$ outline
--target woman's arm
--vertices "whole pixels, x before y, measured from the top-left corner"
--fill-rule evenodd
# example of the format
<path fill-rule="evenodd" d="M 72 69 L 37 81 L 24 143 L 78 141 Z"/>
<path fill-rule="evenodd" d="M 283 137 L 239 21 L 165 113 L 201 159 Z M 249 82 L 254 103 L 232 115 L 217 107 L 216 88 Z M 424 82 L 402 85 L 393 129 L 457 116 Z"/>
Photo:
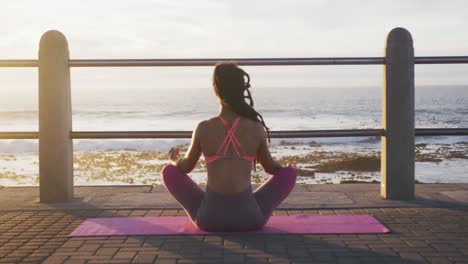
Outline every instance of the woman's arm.
<path fill-rule="evenodd" d="M 188 173 L 192 171 L 196 165 L 200 157 L 202 151 L 201 150 L 200 140 L 199 139 L 201 123 L 197 125 L 197 126 L 193 132 L 191 144 L 187 152 L 183 158 L 178 157 L 180 148 L 172 148 L 169 152 L 169 158 L 172 165 L 176 166 L 185 173 Z"/>
<path fill-rule="evenodd" d="M 266 130 L 265 132 L 262 126 L 261 128 L 261 141 L 257 155 L 257 158 L 260 163 L 264 169 L 268 174 L 273 174 L 275 173 L 283 167 L 278 161 L 274 160 L 268 148 L 267 138 L 266 135 Z"/>

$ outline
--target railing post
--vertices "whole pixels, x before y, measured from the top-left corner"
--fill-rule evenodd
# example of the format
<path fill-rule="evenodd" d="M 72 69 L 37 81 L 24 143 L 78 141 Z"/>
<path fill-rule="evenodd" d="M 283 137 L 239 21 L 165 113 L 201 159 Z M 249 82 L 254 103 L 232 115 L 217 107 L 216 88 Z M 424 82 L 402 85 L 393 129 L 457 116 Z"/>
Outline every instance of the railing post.
<path fill-rule="evenodd" d="M 69 57 L 68 43 L 64 35 L 60 31 L 51 30 L 43 34 L 40 41 L 38 65 L 39 65 L 39 163 L 40 185 L 40 201 L 45 203 L 64 202 L 70 201 L 73 197 L 73 147 L 72 140 L 70 135 L 72 130 L 71 97 L 70 70 L 68 65 Z"/>
<path fill-rule="evenodd" d="M 415 191 L 415 125 L 414 116 L 415 112 L 414 95 L 414 56 L 413 43 L 411 35 L 405 28 L 395 28 L 388 34 L 387 39 L 385 55 L 383 95 L 382 124 L 386 134 L 382 137 L 381 156 L 381 194 L 383 198 L 390 199 L 409 200 L 414 199 Z"/>

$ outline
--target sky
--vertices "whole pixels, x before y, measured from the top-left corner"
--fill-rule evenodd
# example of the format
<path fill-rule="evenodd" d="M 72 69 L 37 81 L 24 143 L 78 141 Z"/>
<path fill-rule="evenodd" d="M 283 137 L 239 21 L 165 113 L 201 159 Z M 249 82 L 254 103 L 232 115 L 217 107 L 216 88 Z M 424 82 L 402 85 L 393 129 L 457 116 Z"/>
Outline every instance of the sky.
<path fill-rule="evenodd" d="M 60 30 L 68 39 L 71 59 L 190 58 L 231 58 L 298 57 L 383 56 L 386 36 L 392 28 L 403 27 L 409 30 L 413 37 L 416 56 L 457 56 L 468 55 L 468 15 L 468 1 L 458 0 L 439 1 L 431 0 L 364 0 L 358 1 L 338 0 L 290 0 L 286 1 L 224 0 L 171 1 L 139 0 L 128 1 L 112 0 L 56 0 L 17 0 L 2 2 L 0 36 L 0 59 L 37 59 L 40 36 L 49 29 Z M 163 68 L 72 68 L 72 89 L 78 94 L 91 93 L 97 89 L 126 92 L 135 89 L 156 89 L 199 88 L 211 86 L 211 67 Z M 379 86 L 382 82 L 382 65 L 368 66 L 305 66 L 277 67 L 244 67 L 252 75 L 252 88 L 323 87 L 345 86 L 353 88 L 361 86 Z M 0 103 L 10 96 L 19 97 L 37 93 L 37 68 L 0 68 Z M 416 69 L 416 85 L 468 85 L 468 65 L 418 65 Z"/>

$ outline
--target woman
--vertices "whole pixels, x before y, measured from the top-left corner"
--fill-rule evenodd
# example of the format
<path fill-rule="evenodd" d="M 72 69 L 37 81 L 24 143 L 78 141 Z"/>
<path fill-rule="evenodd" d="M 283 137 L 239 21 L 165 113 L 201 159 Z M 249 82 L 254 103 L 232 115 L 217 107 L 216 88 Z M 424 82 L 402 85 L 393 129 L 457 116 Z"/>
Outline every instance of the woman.
<path fill-rule="evenodd" d="M 260 114 L 254 110 L 252 98 L 249 89 L 250 76 L 234 63 L 218 63 L 215 68 L 213 76 L 213 87 L 221 107 L 219 116 L 200 122 L 193 133 L 191 144 L 184 158 L 178 158 L 179 148 L 172 148 L 169 152 L 171 165 L 167 165 L 163 170 L 163 178 L 166 188 L 182 206 L 190 218 L 193 224 L 199 228 L 208 231 L 243 231 L 260 229 L 268 220 L 274 210 L 288 195 L 294 187 L 296 180 L 296 170 L 291 166 L 283 167 L 273 159 L 268 149 L 269 135 L 269 130 Z M 208 176 L 206 191 L 204 191 L 186 174 L 193 170 L 202 153 L 204 153 Z M 266 172 L 272 175 L 267 181 L 253 192 L 251 185 L 251 171 L 256 161 L 260 162 Z M 249 103 L 245 102 L 245 98 L 249 99 Z"/>

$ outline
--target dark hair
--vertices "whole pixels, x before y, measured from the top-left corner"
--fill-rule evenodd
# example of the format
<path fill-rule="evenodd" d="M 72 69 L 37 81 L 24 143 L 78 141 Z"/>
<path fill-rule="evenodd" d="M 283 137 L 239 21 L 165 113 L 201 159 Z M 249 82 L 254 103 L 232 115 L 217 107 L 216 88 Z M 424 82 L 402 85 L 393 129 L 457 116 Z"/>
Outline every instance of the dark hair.
<path fill-rule="evenodd" d="M 239 115 L 250 119 L 263 125 L 267 132 L 268 143 L 270 142 L 269 129 L 266 125 L 261 115 L 253 108 L 254 104 L 251 94 L 249 90 L 250 86 L 250 76 L 233 62 L 218 62 L 215 67 L 213 75 L 213 83 L 214 91 L 221 101 L 231 107 L 233 111 Z M 250 102 L 246 102 L 246 97 Z"/>

